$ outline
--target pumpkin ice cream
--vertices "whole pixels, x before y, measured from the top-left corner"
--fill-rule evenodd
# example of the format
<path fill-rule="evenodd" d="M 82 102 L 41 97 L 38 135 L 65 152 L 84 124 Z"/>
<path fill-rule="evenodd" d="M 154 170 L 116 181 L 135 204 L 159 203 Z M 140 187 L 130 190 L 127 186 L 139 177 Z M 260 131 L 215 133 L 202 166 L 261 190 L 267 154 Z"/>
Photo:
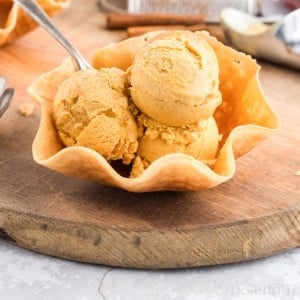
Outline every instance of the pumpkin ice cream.
<path fill-rule="evenodd" d="M 61 84 L 56 95 L 53 106 L 53 115 L 56 128 L 63 143 L 67 146 L 86 146 L 96 151 L 109 161 L 122 159 L 125 164 L 129 164 L 132 160 L 137 149 L 137 127 L 135 121 L 128 108 L 128 100 L 126 94 L 126 79 L 125 72 L 115 68 L 104 68 L 100 70 L 88 70 L 76 72 L 68 79 Z"/>
<path fill-rule="evenodd" d="M 162 156 L 173 153 L 181 153 L 190 155 L 208 165 L 213 165 L 219 145 L 219 134 L 217 125 L 213 117 L 199 121 L 193 124 L 182 126 L 171 126 L 158 122 L 142 113 L 136 117 L 140 133 L 139 145 L 137 155 L 137 157 L 134 162 L 131 174 L 131 177 L 137 177 L 142 174 L 147 167 L 155 160 Z"/>
<path fill-rule="evenodd" d="M 219 67 L 217 57 L 211 46 L 200 36 L 191 32 L 185 31 L 176 31 L 161 34 L 139 51 L 135 56 L 130 72 L 131 95 L 133 101 L 138 108 L 144 113 L 155 120 L 171 126 L 179 126 L 196 123 L 201 119 L 207 119 L 212 115 L 221 102 L 221 94 L 219 90 Z"/>
<path fill-rule="evenodd" d="M 236 159 L 242 156 L 255 147 L 278 129 L 280 122 L 278 117 L 268 102 L 260 84 L 258 75 L 260 69 L 255 60 L 222 44 L 205 32 L 196 32 L 194 38 L 205 40 L 213 50 L 217 58 L 219 73 L 218 78 L 220 82 L 219 87 L 222 97 L 222 103 L 214 110 L 220 99 L 211 97 L 213 104 L 210 110 L 212 114 L 206 118 L 201 115 L 193 124 L 213 117 L 217 123 L 219 134 L 222 139 L 218 145 L 213 164 L 209 165 L 198 159 L 184 153 L 174 153 L 163 155 L 151 163 L 140 176 L 133 178 L 128 178 L 118 173 L 106 160 L 103 156 L 87 147 L 76 146 L 64 147 L 58 135 L 52 115 L 54 109 L 57 114 L 58 98 L 53 108 L 53 100 L 58 89 L 62 90 L 58 94 L 63 92 L 61 85 L 77 73 L 73 63 L 69 58 L 58 67 L 40 76 L 28 89 L 31 95 L 41 104 L 42 112 L 40 125 L 33 143 L 33 157 L 36 162 L 46 167 L 61 173 L 110 185 L 134 192 L 145 192 L 167 190 L 177 190 L 200 191 L 220 185 L 233 177 L 236 169 Z M 129 39 L 106 47 L 100 50 L 100 55 L 93 60 L 98 62 L 98 66 L 115 67 L 126 69 L 136 63 L 136 59 L 145 46 L 149 48 L 152 42 L 158 43 L 158 38 L 161 33 L 149 35 L 145 35 Z M 143 125 L 142 134 L 154 143 L 161 138 L 167 146 L 173 139 L 177 132 L 172 131 L 173 127 L 182 127 L 188 125 L 174 125 L 164 124 L 164 120 L 156 120 L 160 127 L 167 126 L 166 130 L 155 134 L 155 126 L 149 126 Z M 104 105 L 100 105 L 101 109 L 106 106 L 104 117 L 110 117 L 112 112 L 117 116 L 117 108 L 111 101 Z M 77 82 L 73 91 L 70 87 L 69 92 L 65 92 L 67 102 L 81 94 Z M 180 44 L 182 48 L 191 42 L 177 42 L 175 38 L 169 37 L 168 39 Z M 135 131 L 136 127 L 131 115 L 128 119 Z M 174 110 L 171 108 L 165 115 L 167 120 Z M 147 79 L 148 74 L 143 74 L 140 83 L 137 77 L 137 83 L 142 84 L 142 78 Z M 141 145 L 145 142 L 141 136 L 136 134 Z M 97 89 L 100 94 L 103 89 L 103 84 L 99 84 Z M 134 131 L 128 129 L 124 134 L 129 141 L 128 134 Z M 77 144 L 77 132 L 74 138 L 70 140 Z M 142 146 L 136 153 L 145 153 Z M 75 127 L 76 122 L 71 118 L 70 124 Z M 204 137 L 211 130 L 203 130 Z M 205 82 L 214 83 L 203 76 Z M 189 77 L 188 71 L 181 76 Z M 136 146 L 136 141 L 133 137 L 132 144 Z M 218 95 L 218 91 L 216 87 L 213 92 Z M 182 110 L 181 115 L 185 116 L 186 112 Z M 186 143 L 182 149 L 189 148 Z M 196 51 L 190 51 L 192 57 Z M 109 134 L 105 142 L 112 137 Z M 128 151 L 131 157 L 134 151 Z M 197 59 L 189 58 L 196 63 Z M 131 71 L 134 76 L 134 65 Z M 86 111 L 91 111 L 87 105 Z M 160 88 L 164 88 L 163 81 Z M 139 112 L 136 117 L 143 114 Z M 174 51 L 180 51 L 175 47 Z M 166 89 L 170 89 L 166 83 Z M 89 123 L 93 120 L 89 117 Z M 154 87 L 159 85 L 155 82 Z M 70 111 L 66 108 L 65 113 Z M 172 77 L 168 82 L 172 82 Z"/>
<path fill-rule="evenodd" d="M 137 122 L 140 130 L 137 157 L 134 162 L 131 177 L 137 177 L 154 161 L 160 157 L 173 153 L 181 153 L 189 155 L 207 164 L 213 165 L 219 145 L 219 136 L 218 127 L 213 116 L 214 110 L 222 103 L 221 94 L 219 90 L 219 68 L 216 56 L 210 45 L 200 36 L 190 32 L 179 31 L 163 33 L 159 35 L 137 53 L 129 72 L 130 89 L 132 101 L 142 113 L 135 113 Z"/>

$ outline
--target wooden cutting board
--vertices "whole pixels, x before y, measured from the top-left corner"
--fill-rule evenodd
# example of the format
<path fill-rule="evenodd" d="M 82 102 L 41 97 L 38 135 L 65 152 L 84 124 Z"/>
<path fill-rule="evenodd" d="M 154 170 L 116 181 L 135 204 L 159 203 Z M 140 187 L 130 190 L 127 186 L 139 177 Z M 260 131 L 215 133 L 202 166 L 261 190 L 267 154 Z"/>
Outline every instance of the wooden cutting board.
<path fill-rule="evenodd" d="M 25 118 L 18 111 L 20 104 L 31 101 L 25 89 L 39 74 L 48 70 L 60 63 L 65 56 L 65 51 L 40 28 L 0 50 L 0 74 L 8 76 L 9 84 L 17 89 L 12 105 L 0 121 L 0 237 L 20 246 L 51 255 L 74 260 L 111 265 L 142 268 L 167 268 L 208 265 L 256 259 L 296 247 L 300 244 L 300 176 L 295 175 L 300 168 L 300 73 L 282 67 L 263 64 L 261 75 L 262 85 L 270 101 L 281 117 L 282 127 L 277 133 L 251 152 L 237 161 L 237 173 L 232 180 L 218 187 L 198 193 L 170 192 L 135 194 L 94 183 L 67 177 L 39 166 L 32 161 L 31 144 L 39 123 L 40 111 L 37 106 L 33 116 Z M 96 47 L 125 37 L 124 32 L 109 32 L 100 28 L 104 23 L 104 17 L 95 7 L 97 1 L 90 1 L 89 6 L 79 7 L 80 1 L 74 0 L 71 7 L 56 18 L 61 28 L 88 58 Z"/>

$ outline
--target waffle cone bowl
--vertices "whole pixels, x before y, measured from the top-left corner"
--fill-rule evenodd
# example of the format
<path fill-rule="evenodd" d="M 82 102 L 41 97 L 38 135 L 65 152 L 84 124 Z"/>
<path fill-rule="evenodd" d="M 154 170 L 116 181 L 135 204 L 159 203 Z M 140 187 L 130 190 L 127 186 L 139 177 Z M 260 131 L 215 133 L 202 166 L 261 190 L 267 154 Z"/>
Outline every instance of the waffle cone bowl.
<path fill-rule="evenodd" d="M 221 137 L 216 157 L 213 164 L 209 165 L 188 155 L 180 153 L 168 154 L 157 159 L 139 176 L 135 178 L 129 178 L 124 176 L 98 153 L 92 149 L 82 146 L 76 146 L 66 147 L 62 144 L 53 121 L 53 100 L 60 85 L 76 71 L 71 59 L 66 59 L 61 65 L 47 73 L 40 76 L 28 89 L 29 93 L 40 103 L 42 110 L 40 125 L 32 146 L 34 160 L 39 164 L 61 173 L 117 187 L 132 192 L 146 192 L 164 190 L 198 191 L 214 187 L 227 181 L 234 176 L 236 167 L 236 159 L 247 153 L 276 130 L 280 126 L 278 117 L 269 104 L 262 90 L 258 77 L 260 68 L 255 60 L 222 44 L 206 32 L 197 32 L 202 38 L 206 40 L 216 53 L 219 65 L 220 90 L 222 95 L 222 103 L 216 110 L 214 115 Z M 116 67 L 125 70 L 132 65 L 135 54 L 159 33 L 153 32 L 141 36 L 128 39 L 119 43 L 109 45 L 96 51 L 93 57 L 93 64 L 95 68 L 108 67 Z"/>
<path fill-rule="evenodd" d="M 10 0 L 0 0 L 0 46 L 7 44 L 26 33 L 38 26 L 37 23 L 20 8 Z M 49 16 L 53 15 L 57 12 L 69 6 L 71 0 L 36 0 Z"/>

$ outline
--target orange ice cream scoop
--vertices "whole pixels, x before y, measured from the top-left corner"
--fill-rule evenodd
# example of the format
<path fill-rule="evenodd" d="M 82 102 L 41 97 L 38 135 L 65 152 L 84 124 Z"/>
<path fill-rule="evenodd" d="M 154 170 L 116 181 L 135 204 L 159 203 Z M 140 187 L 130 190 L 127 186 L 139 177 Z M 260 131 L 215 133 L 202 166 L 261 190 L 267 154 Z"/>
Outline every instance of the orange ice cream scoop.
<path fill-rule="evenodd" d="M 136 55 L 129 71 L 131 97 L 136 106 L 145 114 L 157 121 L 172 126 L 180 126 L 194 123 L 212 116 L 215 110 L 222 100 L 219 88 L 219 67 L 217 57 L 211 46 L 198 34 L 186 31 L 164 32 L 140 50 Z"/>
<path fill-rule="evenodd" d="M 190 125 L 178 126 L 171 126 L 160 123 L 151 118 L 147 117 L 144 113 L 137 116 L 137 123 L 140 130 L 139 144 L 137 154 L 138 155 L 134 162 L 131 177 L 137 177 L 155 160 L 165 155 L 175 153 L 180 153 L 189 155 L 196 159 L 197 159 L 208 165 L 213 165 L 219 145 L 219 134 L 217 125 L 214 118 L 210 117 Z"/>
<path fill-rule="evenodd" d="M 131 162 L 137 149 L 137 127 L 133 117 L 128 109 L 128 102 L 126 94 L 126 73 L 116 68 L 104 68 L 100 70 L 88 70 L 76 72 L 68 79 L 61 84 L 56 95 L 53 106 L 53 114 L 55 125 L 58 131 L 59 137 L 66 146 L 85 146 L 96 151 L 108 160 L 115 160 L 122 159 L 127 164 Z"/>

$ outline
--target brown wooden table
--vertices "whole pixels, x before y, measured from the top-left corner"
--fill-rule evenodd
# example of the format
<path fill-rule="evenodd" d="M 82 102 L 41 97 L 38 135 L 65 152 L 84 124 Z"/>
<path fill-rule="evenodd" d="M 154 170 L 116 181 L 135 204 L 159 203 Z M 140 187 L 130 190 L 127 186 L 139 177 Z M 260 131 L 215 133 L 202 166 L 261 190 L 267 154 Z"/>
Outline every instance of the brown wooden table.
<path fill-rule="evenodd" d="M 133 194 L 109 187 L 64 176 L 39 166 L 32 161 L 31 144 L 39 123 L 40 111 L 37 107 L 34 115 L 28 118 L 21 116 L 18 111 L 19 104 L 32 101 L 25 89 L 39 74 L 49 70 L 60 63 L 68 54 L 45 32 L 39 28 L 0 50 L 0 74 L 8 77 L 9 82 L 16 90 L 12 105 L 0 121 L 0 236 L 20 246 L 51 255 L 83 261 L 133 267 L 162 268 L 206 265 L 255 259 L 298 246 L 300 239 L 300 176 L 295 175 L 300 168 L 300 72 L 282 67 L 263 63 L 260 76 L 262 85 L 272 105 L 279 113 L 283 127 L 265 142 L 237 161 L 237 173 L 232 180 L 216 188 L 198 193 L 168 192 L 141 194 Z M 96 0 L 86 2 L 73 0 L 71 7 L 55 18 L 60 28 L 88 59 L 95 48 L 126 38 L 126 33 L 122 31 L 109 32 L 104 29 L 105 17 L 100 11 Z"/>

